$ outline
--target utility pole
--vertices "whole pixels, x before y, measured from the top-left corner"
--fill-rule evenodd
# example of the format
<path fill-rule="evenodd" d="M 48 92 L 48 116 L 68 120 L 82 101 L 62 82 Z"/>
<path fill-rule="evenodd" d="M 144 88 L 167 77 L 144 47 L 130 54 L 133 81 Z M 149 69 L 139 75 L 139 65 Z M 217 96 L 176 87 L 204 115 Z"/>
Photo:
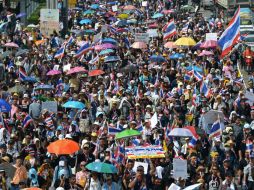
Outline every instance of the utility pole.
<path fill-rule="evenodd" d="M 68 0 L 63 0 L 63 3 L 61 13 L 61 19 L 63 23 L 62 36 L 63 37 L 67 34 L 68 30 Z"/>

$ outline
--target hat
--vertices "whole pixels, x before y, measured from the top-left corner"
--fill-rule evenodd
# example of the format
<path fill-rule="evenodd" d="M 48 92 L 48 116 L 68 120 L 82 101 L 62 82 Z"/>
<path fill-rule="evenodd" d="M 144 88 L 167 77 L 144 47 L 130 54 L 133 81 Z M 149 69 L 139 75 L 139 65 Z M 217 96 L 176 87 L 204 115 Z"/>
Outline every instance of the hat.
<path fill-rule="evenodd" d="M 244 129 L 250 129 L 250 125 L 247 123 L 244 124 Z"/>
<path fill-rule="evenodd" d="M 14 93 L 13 96 L 19 96 L 18 93 Z"/>
<path fill-rule="evenodd" d="M 96 120 L 93 124 L 93 125 L 97 125 L 100 126 L 100 123 L 97 121 Z"/>
<path fill-rule="evenodd" d="M 92 132 L 91 135 L 93 137 L 97 137 L 97 133 L 96 132 Z"/>
<path fill-rule="evenodd" d="M 136 125 L 137 124 L 136 121 L 135 122 L 134 120 L 129 123 L 131 124 L 135 124 Z"/>
<path fill-rule="evenodd" d="M 86 143 L 81 147 L 84 148 L 89 148 L 89 144 L 87 143 Z"/>
<path fill-rule="evenodd" d="M 6 144 L 1 144 L 0 147 L 0 149 L 4 148 L 5 150 L 7 148 Z"/>
<path fill-rule="evenodd" d="M 9 163 L 10 162 L 10 158 L 8 156 L 4 156 L 3 158 L 2 156 L 2 160 Z"/>
<path fill-rule="evenodd" d="M 23 97 L 24 98 L 28 98 L 29 97 L 28 94 L 24 94 Z"/>
<path fill-rule="evenodd" d="M 65 137 L 67 139 L 72 139 L 72 138 L 71 134 L 66 134 Z"/>
<path fill-rule="evenodd" d="M 58 126 L 57 129 L 58 131 L 61 130 L 59 131 L 63 130 L 63 126 Z"/>
<path fill-rule="evenodd" d="M 189 90 L 191 89 L 191 86 L 189 85 L 188 84 L 186 88 Z"/>

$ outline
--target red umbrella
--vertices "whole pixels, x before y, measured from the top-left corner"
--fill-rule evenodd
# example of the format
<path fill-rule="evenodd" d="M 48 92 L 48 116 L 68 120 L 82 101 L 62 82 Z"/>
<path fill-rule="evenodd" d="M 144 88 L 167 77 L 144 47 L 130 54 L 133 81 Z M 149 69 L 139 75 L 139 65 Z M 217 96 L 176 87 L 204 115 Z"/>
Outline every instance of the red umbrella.
<path fill-rule="evenodd" d="M 16 43 L 12 42 L 8 43 L 7 43 L 3 46 L 8 47 L 15 48 L 19 48 L 19 47 Z"/>
<path fill-rule="evenodd" d="M 204 42 L 200 45 L 200 48 L 214 48 L 218 46 L 218 45 L 217 41 L 213 40 L 209 40 Z"/>
<path fill-rule="evenodd" d="M 67 76 L 68 75 L 76 73 L 87 72 L 87 70 L 86 70 L 82 67 L 75 67 L 73 68 L 72 68 L 67 72 Z"/>
<path fill-rule="evenodd" d="M 104 74 L 104 71 L 97 69 L 99 70 L 94 70 L 90 71 L 88 75 L 91 76 L 96 76 Z"/>
<path fill-rule="evenodd" d="M 177 48 L 177 45 L 173 44 L 175 43 L 170 41 L 165 44 L 164 45 L 165 48 L 169 48 L 174 49 L 172 48 Z"/>
<path fill-rule="evenodd" d="M 134 42 L 131 47 L 135 49 L 147 49 L 147 47 L 146 43 L 142 42 Z"/>
<path fill-rule="evenodd" d="M 47 74 L 47 76 L 51 76 L 61 74 L 62 72 L 58 70 L 50 70 Z"/>

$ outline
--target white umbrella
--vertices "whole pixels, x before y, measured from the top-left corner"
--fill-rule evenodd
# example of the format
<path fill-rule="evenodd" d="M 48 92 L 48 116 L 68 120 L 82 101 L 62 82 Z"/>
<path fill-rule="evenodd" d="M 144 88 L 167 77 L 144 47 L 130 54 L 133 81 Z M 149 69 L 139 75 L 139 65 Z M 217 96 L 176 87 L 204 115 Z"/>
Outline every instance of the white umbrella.
<path fill-rule="evenodd" d="M 200 184 L 195 184 L 187 187 L 182 190 L 194 190 L 199 187 L 200 187 L 202 183 L 198 183 Z"/>
<path fill-rule="evenodd" d="M 183 128 L 174 128 L 169 134 L 168 136 L 172 136 L 185 137 L 192 137 L 193 135 L 190 130 Z"/>

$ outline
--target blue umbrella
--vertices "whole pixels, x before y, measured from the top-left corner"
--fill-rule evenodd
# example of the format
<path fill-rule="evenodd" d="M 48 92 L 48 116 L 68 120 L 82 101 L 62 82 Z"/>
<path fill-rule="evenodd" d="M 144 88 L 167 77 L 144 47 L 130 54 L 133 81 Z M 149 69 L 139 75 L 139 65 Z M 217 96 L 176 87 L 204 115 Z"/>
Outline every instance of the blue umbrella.
<path fill-rule="evenodd" d="M 84 19 L 80 21 L 80 24 L 91 24 L 92 22 L 92 20 L 88 19 Z"/>
<path fill-rule="evenodd" d="M 114 44 L 118 44 L 118 43 L 115 39 L 111 38 L 106 38 L 102 40 L 102 43 L 109 43 Z"/>
<path fill-rule="evenodd" d="M 37 90 L 51 90 L 54 88 L 50 85 L 47 85 L 43 84 L 38 86 L 34 89 Z"/>
<path fill-rule="evenodd" d="M 150 59 L 152 62 L 156 62 L 161 63 L 166 61 L 166 60 L 163 56 L 159 55 L 152 55 L 150 58 Z"/>
<path fill-rule="evenodd" d="M 105 57 L 104 63 L 105 61 L 105 63 L 110 62 L 115 62 L 120 60 L 118 56 L 109 56 Z"/>
<path fill-rule="evenodd" d="M 170 59 L 176 59 L 183 58 L 185 56 L 182 54 L 177 53 L 172 55 L 171 54 Z"/>
<path fill-rule="evenodd" d="M 2 99 L 0 99 L 0 112 L 10 112 L 11 110 L 11 105 L 9 103 Z"/>
<path fill-rule="evenodd" d="M 162 13 L 156 13 L 151 17 L 154 19 L 160 18 L 164 16 Z"/>
<path fill-rule="evenodd" d="M 118 27 L 122 27 L 128 25 L 127 20 L 120 20 L 116 22 L 115 21 L 115 25 L 120 26 Z"/>
<path fill-rule="evenodd" d="M 113 17 L 109 17 L 108 20 L 115 22 L 117 21 L 117 18 Z"/>
<path fill-rule="evenodd" d="M 194 70 L 201 73 L 203 72 L 203 69 L 197 66 L 189 66 L 185 68 L 189 71 Z"/>
<path fill-rule="evenodd" d="M 109 2 L 106 4 L 110 5 L 114 5 L 118 4 L 118 1 L 112 1 L 114 2 Z"/>
<path fill-rule="evenodd" d="M 63 106 L 63 107 L 68 108 L 78 109 L 82 109 L 86 107 L 85 106 L 82 102 L 76 101 L 70 101 L 66 102 Z"/>
<path fill-rule="evenodd" d="M 83 14 L 85 15 L 90 14 L 94 14 L 95 11 L 93 10 L 86 10 Z"/>
<path fill-rule="evenodd" d="M 100 173 L 107 173 L 111 174 L 112 173 L 116 173 L 118 172 L 116 167 L 114 165 L 102 162 L 91 162 L 93 163 L 88 163 L 90 164 L 86 165 L 86 168 L 92 171 L 94 171 Z"/>
<path fill-rule="evenodd" d="M 92 4 L 90 8 L 93 9 L 98 9 L 100 7 L 99 4 Z"/>
<path fill-rule="evenodd" d="M 34 83 L 38 82 L 36 78 L 32 77 L 25 77 L 24 81 Z"/>
<path fill-rule="evenodd" d="M 105 55 L 111 53 L 115 52 L 114 51 L 113 49 L 104 49 L 106 50 L 102 50 L 99 54 L 100 55 Z"/>

